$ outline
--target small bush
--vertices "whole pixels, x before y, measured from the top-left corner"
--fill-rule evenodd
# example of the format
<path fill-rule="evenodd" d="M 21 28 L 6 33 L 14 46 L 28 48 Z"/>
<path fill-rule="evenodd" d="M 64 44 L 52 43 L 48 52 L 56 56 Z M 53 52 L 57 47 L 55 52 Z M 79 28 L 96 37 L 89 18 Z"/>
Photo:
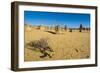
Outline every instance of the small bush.
<path fill-rule="evenodd" d="M 29 42 L 27 45 L 27 46 L 32 47 L 29 49 L 34 50 L 38 50 L 44 55 L 40 56 L 42 58 L 48 56 L 49 56 L 50 59 L 51 57 L 51 55 L 46 51 L 53 52 L 53 51 L 50 47 L 48 43 L 47 39 L 43 39 L 42 37 L 42 39 Z"/>
<path fill-rule="evenodd" d="M 40 25 L 36 27 L 38 28 L 36 29 L 41 29 L 41 25 Z"/>
<path fill-rule="evenodd" d="M 58 32 L 59 30 L 59 25 L 55 26 L 55 32 Z"/>
<path fill-rule="evenodd" d="M 69 29 L 69 32 L 72 32 L 72 29 Z"/>
<path fill-rule="evenodd" d="M 80 32 L 82 32 L 83 26 L 84 25 L 80 24 L 79 31 Z"/>

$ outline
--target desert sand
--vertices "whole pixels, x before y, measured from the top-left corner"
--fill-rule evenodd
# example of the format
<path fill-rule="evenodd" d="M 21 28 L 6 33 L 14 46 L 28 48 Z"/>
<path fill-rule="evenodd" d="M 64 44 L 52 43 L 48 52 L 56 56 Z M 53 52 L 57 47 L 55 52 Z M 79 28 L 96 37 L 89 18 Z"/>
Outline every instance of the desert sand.
<path fill-rule="evenodd" d="M 54 60 L 62 60 L 77 59 L 83 59 L 90 58 L 90 32 L 88 31 L 83 32 L 79 32 L 79 30 L 78 30 L 71 32 L 67 31 L 69 30 L 65 31 L 61 31 L 61 33 L 55 34 L 50 33 L 44 30 L 39 30 L 34 28 L 29 31 L 25 30 L 25 44 L 30 42 L 31 41 L 38 40 L 42 38 L 47 39 L 48 41 L 49 46 L 53 49 L 54 52 L 50 52 L 50 56 L 51 54 L 52 58 L 47 57 L 49 56 L 42 58 L 39 57 L 42 55 L 40 51 L 36 50 L 32 50 L 27 47 L 24 48 L 25 51 L 24 52 L 25 56 L 24 54 L 24 61 L 39 61 Z"/>

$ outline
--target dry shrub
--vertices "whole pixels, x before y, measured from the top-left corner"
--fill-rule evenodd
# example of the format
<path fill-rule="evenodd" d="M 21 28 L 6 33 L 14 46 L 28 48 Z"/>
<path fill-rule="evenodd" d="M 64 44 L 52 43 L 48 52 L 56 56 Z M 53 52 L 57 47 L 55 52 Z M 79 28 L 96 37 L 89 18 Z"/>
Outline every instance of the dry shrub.
<path fill-rule="evenodd" d="M 37 50 L 43 54 L 39 57 L 42 58 L 47 57 L 48 56 L 50 58 L 52 58 L 51 54 L 50 56 L 51 51 L 52 53 L 53 51 L 48 44 L 48 43 L 47 39 L 43 39 L 42 37 L 42 39 L 29 42 L 27 45 L 28 46 L 32 47 L 29 49 L 37 51 L 35 50 Z M 46 52 L 49 51 L 50 53 Z"/>
<path fill-rule="evenodd" d="M 41 51 L 42 50 L 46 50 L 53 51 L 50 47 L 47 40 L 48 39 L 42 38 L 41 39 L 32 41 L 27 44 L 27 46 L 32 47 L 30 48 L 34 50 L 35 49 L 39 49 Z"/>

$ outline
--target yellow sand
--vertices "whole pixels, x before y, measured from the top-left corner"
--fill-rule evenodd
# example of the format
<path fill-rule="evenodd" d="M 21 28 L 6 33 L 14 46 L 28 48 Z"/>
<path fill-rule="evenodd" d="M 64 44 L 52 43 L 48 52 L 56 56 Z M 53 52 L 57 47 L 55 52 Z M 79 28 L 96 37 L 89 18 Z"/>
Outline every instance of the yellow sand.
<path fill-rule="evenodd" d="M 48 42 L 50 46 L 50 47 L 55 51 L 51 53 L 52 57 L 52 58 L 47 57 L 43 58 L 40 58 L 40 55 L 42 55 L 41 53 L 37 51 L 31 50 L 25 47 L 25 53 L 24 60 L 27 61 L 38 61 L 53 60 L 63 60 L 67 59 L 65 60 L 69 59 L 67 60 L 72 59 L 80 59 L 89 58 L 90 56 L 90 33 L 89 31 L 83 32 L 79 32 L 78 30 L 73 32 L 66 31 L 62 31 L 62 33 L 58 34 L 54 34 L 44 31 L 46 30 L 41 30 L 33 29 L 30 31 L 25 31 L 25 44 L 31 41 L 38 40 L 42 38 L 46 38 L 49 42 Z"/>

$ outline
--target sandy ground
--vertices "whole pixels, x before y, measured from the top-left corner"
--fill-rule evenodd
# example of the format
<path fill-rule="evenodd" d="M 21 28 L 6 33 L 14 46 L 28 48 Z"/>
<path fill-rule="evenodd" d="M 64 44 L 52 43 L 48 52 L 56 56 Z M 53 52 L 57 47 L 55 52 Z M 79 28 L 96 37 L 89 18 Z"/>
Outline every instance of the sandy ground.
<path fill-rule="evenodd" d="M 55 51 L 49 54 L 53 57 L 51 58 L 47 57 L 43 58 L 40 58 L 41 52 L 32 50 L 26 47 L 25 48 L 24 54 L 25 53 L 24 57 L 24 61 L 37 61 L 52 60 L 63 60 L 67 59 L 65 60 L 69 59 L 67 60 L 72 59 L 80 59 L 89 58 L 90 56 L 90 32 L 80 32 L 76 31 L 74 32 L 70 32 L 66 31 L 66 32 L 64 31 L 60 34 L 54 34 L 47 32 L 43 30 L 40 30 L 34 29 L 30 31 L 25 31 L 25 44 L 31 41 L 38 40 L 42 38 L 46 38 L 48 40 L 49 46 Z"/>

